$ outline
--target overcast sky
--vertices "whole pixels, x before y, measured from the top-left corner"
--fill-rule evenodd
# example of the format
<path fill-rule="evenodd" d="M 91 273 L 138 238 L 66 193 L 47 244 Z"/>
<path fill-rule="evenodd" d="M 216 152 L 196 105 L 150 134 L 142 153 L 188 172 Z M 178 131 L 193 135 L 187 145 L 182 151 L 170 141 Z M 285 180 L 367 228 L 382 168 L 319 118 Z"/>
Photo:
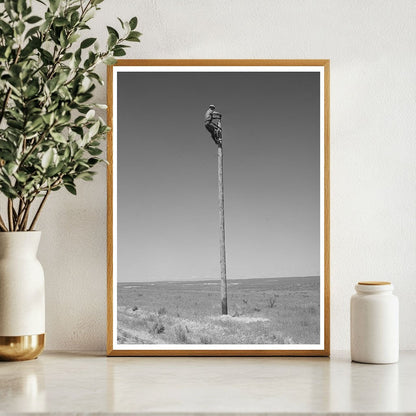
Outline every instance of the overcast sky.
<path fill-rule="evenodd" d="M 142 281 L 215 279 L 219 277 L 219 246 L 217 180 L 217 148 L 203 125 L 204 114 L 209 104 L 215 104 L 223 116 L 225 207 L 227 271 L 228 278 L 252 278 L 319 275 L 319 73 L 151 73 L 129 72 L 118 74 L 118 133 L 118 281 Z"/>

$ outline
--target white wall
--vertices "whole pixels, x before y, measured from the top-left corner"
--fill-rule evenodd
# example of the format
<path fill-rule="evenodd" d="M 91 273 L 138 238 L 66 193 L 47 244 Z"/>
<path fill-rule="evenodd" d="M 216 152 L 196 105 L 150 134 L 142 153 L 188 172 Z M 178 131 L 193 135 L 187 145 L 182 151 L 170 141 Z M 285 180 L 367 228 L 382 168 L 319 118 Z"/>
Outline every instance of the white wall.
<path fill-rule="evenodd" d="M 415 153 L 416 117 L 416 2 L 412 0 L 213 0 L 209 1 L 195 0 L 158 1 L 154 0 L 105 0 L 92 29 L 104 45 L 106 37 L 105 25 L 115 25 L 116 16 L 126 19 L 138 15 L 140 31 L 144 33 L 142 43 L 130 48 L 127 58 L 329 58 L 331 63 L 331 344 L 333 349 L 347 349 L 349 341 L 349 300 L 355 281 L 364 279 L 392 280 L 401 303 L 401 349 L 416 349 L 416 189 Z M 106 332 L 106 184 L 105 171 L 102 167 L 96 182 L 80 184 L 78 198 L 62 192 L 51 197 L 40 224 L 43 234 L 39 257 L 45 268 L 47 291 L 47 349 L 105 350 Z M 97 101 L 105 102 L 105 87 L 97 93 Z"/>

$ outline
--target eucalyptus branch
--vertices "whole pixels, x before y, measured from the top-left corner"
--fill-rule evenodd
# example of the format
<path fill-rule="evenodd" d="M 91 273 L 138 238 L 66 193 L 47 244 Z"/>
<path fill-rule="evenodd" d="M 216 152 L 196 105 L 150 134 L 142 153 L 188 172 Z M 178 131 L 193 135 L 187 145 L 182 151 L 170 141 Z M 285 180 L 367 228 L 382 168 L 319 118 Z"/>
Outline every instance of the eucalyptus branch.
<path fill-rule="evenodd" d="M 44 16 L 38 17 L 39 9 L 35 15 L 30 8 L 29 0 L 7 1 L 12 13 L 0 12 L 2 23 L 0 41 L 5 56 L 6 84 L 0 93 L 0 123 L 8 128 L 0 128 L 1 151 L 0 166 L 0 192 L 7 198 L 7 213 L 8 227 L 0 214 L 0 231 L 18 231 L 33 230 L 52 190 L 64 189 L 75 195 L 78 179 L 93 180 L 95 164 L 100 163 L 101 143 L 105 139 L 108 128 L 102 119 L 96 116 L 91 102 L 92 92 L 101 77 L 94 70 L 99 63 L 114 64 L 117 56 L 124 56 L 127 42 L 138 42 L 140 33 L 135 31 L 138 22 L 135 16 L 127 22 L 120 21 L 123 32 L 119 37 L 119 31 L 109 26 L 106 48 L 100 53 L 93 48 L 96 38 L 90 36 L 78 41 L 80 32 L 88 29 L 87 22 L 103 0 L 74 0 L 63 2 L 56 0 L 44 0 Z M 31 222 L 31 211 L 36 197 L 42 197 Z"/>
<path fill-rule="evenodd" d="M 4 116 L 7 106 L 7 104 L 10 98 L 12 89 L 9 87 L 6 93 L 6 95 L 2 105 L 0 116 L 0 124 Z M 15 58 L 12 64 L 16 64 L 20 56 L 21 52 L 21 47 L 20 44 L 17 50 Z"/>
<path fill-rule="evenodd" d="M 60 64 L 63 55 L 65 54 L 69 47 L 69 45 L 67 45 L 67 46 L 63 48 L 61 47 L 58 52 L 56 58 L 54 52 L 54 63 L 50 72 L 46 79 L 50 80 L 52 78 L 56 71 L 57 66 Z M 78 27 L 79 25 L 82 21 L 85 16 L 86 13 L 91 9 L 90 4 L 91 6 L 91 0 L 89 0 L 87 4 L 84 9 L 83 9 L 81 14 L 76 25 L 66 34 L 66 38 L 69 39 L 70 37 Z"/>

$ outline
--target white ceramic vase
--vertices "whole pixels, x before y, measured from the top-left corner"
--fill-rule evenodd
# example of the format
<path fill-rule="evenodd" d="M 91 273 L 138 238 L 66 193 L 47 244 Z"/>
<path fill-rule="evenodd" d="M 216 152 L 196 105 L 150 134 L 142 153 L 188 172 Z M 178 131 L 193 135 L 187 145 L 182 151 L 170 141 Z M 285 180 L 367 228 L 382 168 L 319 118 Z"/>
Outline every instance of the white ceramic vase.
<path fill-rule="evenodd" d="M 0 232 L 0 360 L 24 360 L 36 358 L 42 351 L 44 347 L 45 323 L 45 301 L 44 274 L 42 266 L 36 257 L 41 235 L 40 231 L 31 231 L 27 232 Z"/>

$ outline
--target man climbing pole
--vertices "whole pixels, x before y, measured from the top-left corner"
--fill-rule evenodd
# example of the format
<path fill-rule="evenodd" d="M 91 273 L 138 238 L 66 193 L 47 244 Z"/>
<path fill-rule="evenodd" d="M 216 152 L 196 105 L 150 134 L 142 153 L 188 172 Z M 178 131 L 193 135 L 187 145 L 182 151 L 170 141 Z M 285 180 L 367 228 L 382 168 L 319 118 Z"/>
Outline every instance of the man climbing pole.
<path fill-rule="evenodd" d="M 206 129 L 210 132 L 212 138 L 217 145 L 220 145 L 222 142 L 222 130 L 220 124 L 221 119 L 222 115 L 218 112 L 214 111 L 215 109 L 215 105 L 210 105 L 208 109 L 205 114 L 205 125 Z"/>
<path fill-rule="evenodd" d="M 222 115 L 215 111 L 215 105 L 210 105 L 205 115 L 205 127 L 210 133 L 212 138 L 217 145 L 218 163 L 218 189 L 219 211 L 220 246 L 220 258 L 221 280 L 221 310 L 223 315 L 228 315 L 227 292 L 226 269 L 225 233 L 224 201 L 223 169 L 223 155 L 222 132 L 221 121 Z"/>

